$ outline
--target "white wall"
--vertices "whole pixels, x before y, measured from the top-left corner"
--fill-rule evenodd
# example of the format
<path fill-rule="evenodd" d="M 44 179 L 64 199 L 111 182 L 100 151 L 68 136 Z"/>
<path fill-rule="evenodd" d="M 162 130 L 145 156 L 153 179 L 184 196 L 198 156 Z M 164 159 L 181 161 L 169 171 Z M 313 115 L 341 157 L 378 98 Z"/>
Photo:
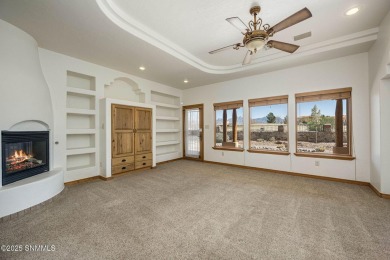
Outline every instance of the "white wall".
<path fill-rule="evenodd" d="M 42 72 L 39 59 L 37 43 L 34 38 L 18 28 L 0 19 L 0 34 L 2 38 L 0 42 L 0 109 L 1 113 L 0 122 L 0 131 L 11 130 L 16 124 L 20 124 L 34 126 L 29 131 L 36 131 L 40 128 L 34 128 L 37 124 L 46 128 L 45 131 L 52 130 L 53 122 L 52 104 L 49 90 Z M 1 173 L 2 169 L 0 169 L 0 188 L 2 178 Z M 50 157 L 53 158 L 53 152 L 50 150 Z M 0 145 L 0 159 L 1 157 L 1 143 Z M 54 140 L 50 140 L 52 146 Z"/>
<path fill-rule="evenodd" d="M 115 86 L 114 81 L 121 81 L 125 80 L 131 82 L 134 89 L 142 93 L 145 103 L 150 103 L 151 97 L 151 90 L 182 97 L 182 91 L 171 87 L 147 80 L 131 75 L 94 64 L 71 57 L 57 53 L 44 49 L 39 49 L 39 54 L 43 72 L 49 87 L 53 102 L 54 124 L 54 130 L 55 134 L 54 139 L 60 143 L 54 147 L 55 156 L 54 167 L 65 167 L 66 161 L 66 82 L 67 70 L 95 77 L 96 79 L 96 91 L 98 100 L 104 98 L 106 84 L 107 85 Z M 122 96 L 125 98 L 132 93 L 122 86 L 114 93 L 116 97 Z M 70 181 L 82 178 L 91 177 L 100 174 L 97 172 L 90 176 L 67 176 L 65 173 L 65 181 Z M 112 90 L 109 90 L 110 95 L 113 95 Z M 97 108 L 98 113 L 101 111 Z M 96 144 L 98 148 L 100 144 Z M 99 119 L 99 114 L 96 115 Z M 127 99 L 133 99 L 133 97 Z"/>
<path fill-rule="evenodd" d="M 53 121 L 52 104 L 49 89 L 43 76 L 39 60 L 37 44 L 35 40 L 28 34 L 14 26 L 0 19 L 0 109 L 1 113 L 0 122 L 0 131 L 6 130 L 19 131 L 46 131 L 50 130 L 50 148 L 54 144 L 52 136 L 53 132 Z M 63 190 L 64 186 L 63 181 L 63 173 L 62 169 L 53 169 L 53 155 L 56 156 L 51 149 L 50 154 L 50 171 L 3 186 L 1 184 L 2 169 L 0 169 L 0 218 L 9 215 L 40 203 L 51 198 Z M 0 145 L 0 159 L 1 157 L 1 143 Z"/>
<path fill-rule="evenodd" d="M 1 93 L 0 98 L 0 109 L 1 113 L 0 130 L 7 130 L 15 124 L 27 120 L 41 121 L 51 127 L 53 119 L 50 93 L 44 78 L 42 72 L 38 55 L 38 49 L 36 41 L 28 34 L 14 26 L 0 19 L 0 30 L 2 39 L 0 42 L 0 86 Z"/>
<path fill-rule="evenodd" d="M 371 102 L 370 106 L 371 116 L 371 143 L 372 147 L 371 160 L 371 182 L 377 189 L 383 193 L 390 194 L 390 137 L 388 134 L 390 126 L 390 79 L 388 79 L 390 76 L 390 11 L 382 22 L 379 28 L 378 39 L 368 53 L 369 61 L 369 70 L 370 98 Z"/>
<path fill-rule="evenodd" d="M 366 182 L 370 181 L 370 129 L 368 71 L 368 57 L 367 53 L 355 55 L 264 74 L 185 90 L 183 98 L 184 105 L 204 103 L 204 119 L 205 129 L 204 133 L 205 151 L 205 160 L 263 168 L 332 177 Z M 213 103 L 238 100 L 244 100 L 244 125 L 248 127 L 248 99 L 284 95 L 289 94 L 288 117 L 291 119 L 295 118 L 295 93 L 341 88 L 352 87 L 353 139 L 353 149 L 356 160 L 348 161 L 329 159 L 298 157 L 294 156 L 295 148 L 295 131 L 289 131 L 289 139 L 291 156 L 282 155 L 256 154 L 246 152 L 237 152 L 216 150 L 212 149 L 214 138 L 214 122 Z M 245 149 L 249 149 L 248 144 L 249 135 L 248 131 L 244 129 Z M 295 129 L 295 120 L 290 120 L 288 129 Z M 319 167 L 314 166 L 314 161 L 320 161 Z"/>
<path fill-rule="evenodd" d="M 35 39 L 20 29 L 0 19 L 0 33 L 1 37 L 0 46 L 0 109 L 1 113 L 0 122 L 0 131 L 9 130 L 16 124 L 23 122 L 26 124 L 37 122 L 51 130 L 53 123 L 52 103 L 49 90 L 42 72 L 38 55 L 38 48 Z M 2 169 L 0 169 L 0 188 L 2 178 L 1 173 Z M 50 151 L 51 159 L 54 152 Z M 0 145 L 0 159 L 1 157 L 1 143 Z M 37 129 L 29 129 L 33 132 Z M 51 147 L 53 142 L 51 139 Z"/>
<path fill-rule="evenodd" d="M 125 100 L 129 101 L 145 103 L 144 97 L 144 94 L 138 93 L 140 92 L 139 88 L 135 82 L 128 82 L 129 80 L 126 81 L 121 79 L 116 79 L 112 84 L 108 85 L 105 86 L 104 91 L 104 97 L 108 98 Z"/>

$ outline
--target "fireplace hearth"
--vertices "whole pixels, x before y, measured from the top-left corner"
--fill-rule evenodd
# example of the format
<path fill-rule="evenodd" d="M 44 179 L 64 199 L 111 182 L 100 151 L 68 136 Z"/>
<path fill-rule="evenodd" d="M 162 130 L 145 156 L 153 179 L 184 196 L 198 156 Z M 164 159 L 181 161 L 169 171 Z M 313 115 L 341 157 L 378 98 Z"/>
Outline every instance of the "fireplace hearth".
<path fill-rule="evenodd" d="M 49 131 L 1 131 L 2 151 L 2 185 L 10 184 L 16 181 L 30 177 L 44 172 L 49 171 Z"/>

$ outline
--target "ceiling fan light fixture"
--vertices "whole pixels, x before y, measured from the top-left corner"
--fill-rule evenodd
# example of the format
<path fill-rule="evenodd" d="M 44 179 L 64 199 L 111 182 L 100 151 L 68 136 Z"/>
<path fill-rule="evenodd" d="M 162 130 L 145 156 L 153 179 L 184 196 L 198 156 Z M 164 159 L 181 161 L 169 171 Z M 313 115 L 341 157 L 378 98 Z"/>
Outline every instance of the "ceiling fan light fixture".
<path fill-rule="evenodd" d="M 261 7 L 257 5 L 250 8 L 250 13 L 253 17 L 253 20 L 249 21 L 247 26 L 239 17 L 232 17 L 225 19 L 235 27 L 240 30 L 243 35 L 244 35 L 242 43 L 238 43 L 214 50 L 209 52 L 209 54 L 214 54 L 225 50 L 232 49 L 237 50 L 243 47 L 247 48 L 246 55 L 242 64 L 246 65 L 250 63 L 252 58 L 257 51 L 266 50 L 270 48 L 274 48 L 285 52 L 292 53 L 296 51 L 300 46 L 273 40 L 268 41 L 269 37 L 273 37 L 275 33 L 290 27 L 307 19 L 313 16 L 308 8 L 304 8 L 283 20 L 272 27 L 268 24 L 263 24 L 263 20 L 257 17 L 261 9 Z"/>
<path fill-rule="evenodd" d="M 254 38 L 256 39 L 252 39 L 248 41 L 247 41 L 245 45 L 247 49 L 253 52 L 255 52 L 263 48 L 265 44 L 265 40 L 260 38 Z"/>
<path fill-rule="evenodd" d="M 252 52 L 256 52 L 256 51 L 261 49 L 265 46 L 266 42 L 268 39 L 268 35 L 265 31 L 259 30 L 254 30 L 256 31 L 252 31 L 251 34 L 246 35 L 244 38 L 244 44 L 246 48 Z"/>
<path fill-rule="evenodd" d="M 358 13 L 360 9 L 357 7 L 355 7 L 350 9 L 345 13 L 347 16 L 350 16 L 355 14 Z"/>

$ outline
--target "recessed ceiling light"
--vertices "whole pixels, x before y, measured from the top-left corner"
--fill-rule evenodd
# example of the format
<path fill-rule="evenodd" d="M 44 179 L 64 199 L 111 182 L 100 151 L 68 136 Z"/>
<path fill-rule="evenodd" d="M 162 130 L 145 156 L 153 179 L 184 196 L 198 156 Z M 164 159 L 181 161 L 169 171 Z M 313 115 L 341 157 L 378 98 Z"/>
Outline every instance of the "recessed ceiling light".
<path fill-rule="evenodd" d="M 145 67 L 141 66 L 138 68 L 142 71 L 146 70 L 145 69 Z"/>
<path fill-rule="evenodd" d="M 359 13 L 359 8 L 357 7 L 356 7 L 349 9 L 346 13 L 346 15 L 350 16 L 356 14 L 358 11 Z"/>
<path fill-rule="evenodd" d="M 184 81 L 184 83 L 188 83 L 189 82 L 186 78 Z"/>

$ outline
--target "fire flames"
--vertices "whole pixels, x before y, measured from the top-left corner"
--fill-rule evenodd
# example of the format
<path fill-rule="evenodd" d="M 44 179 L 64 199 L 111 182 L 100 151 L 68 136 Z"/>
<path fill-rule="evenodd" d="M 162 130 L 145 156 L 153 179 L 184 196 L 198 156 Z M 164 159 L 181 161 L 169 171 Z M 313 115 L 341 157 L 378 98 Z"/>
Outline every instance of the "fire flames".
<path fill-rule="evenodd" d="M 23 150 L 18 150 L 20 151 L 15 150 L 14 154 L 7 159 L 12 162 L 10 163 L 13 164 L 21 162 L 33 157 L 31 155 L 27 155 Z"/>
<path fill-rule="evenodd" d="M 14 157 L 14 158 L 18 158 L 22 157 L 26 159 L 30 158 L 32 156 L 28 156 L 23 150 L 18 150 L 20 151 L 15 150 Z"/>
<path fill-rule="evenodd" d="M 37 167 L 41 165 L 42 165 L 42 160 L 35 159 L 32 154 L 29 154 L 22 150 L 15 150 L 15 151 L 11 153 L 11 155 L 6 158 L 6 173 L 11 173 L 31 168 Z"/>

